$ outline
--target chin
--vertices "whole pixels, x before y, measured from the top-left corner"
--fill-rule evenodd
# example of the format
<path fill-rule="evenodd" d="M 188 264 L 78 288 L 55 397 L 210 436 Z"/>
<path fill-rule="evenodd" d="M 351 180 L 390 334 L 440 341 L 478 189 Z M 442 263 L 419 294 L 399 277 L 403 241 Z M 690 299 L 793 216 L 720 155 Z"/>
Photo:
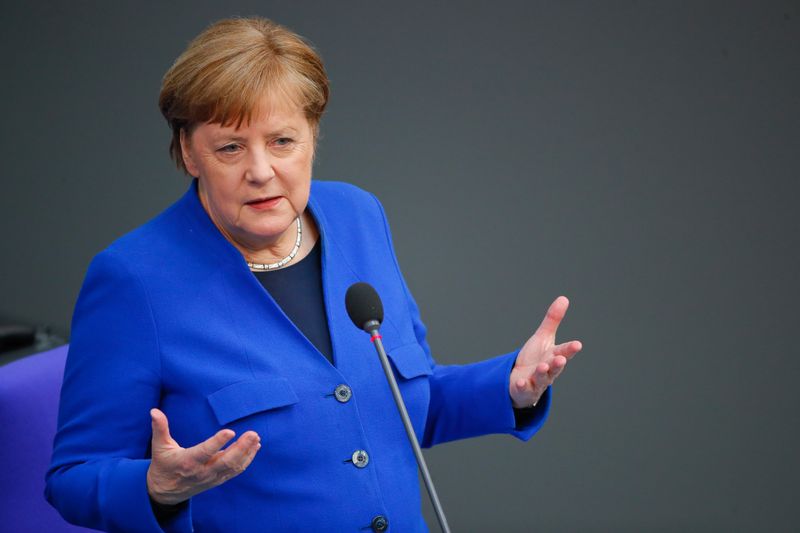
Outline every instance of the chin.
<path fill-rule="evenodd" d="M 241 229 L 244 233 L 258 240 L 270 240 L 278 238 L 288 230 L 293 230 L 293 226 L 294 218 L 287 223 L 276 223 L 255 225 Z"/>

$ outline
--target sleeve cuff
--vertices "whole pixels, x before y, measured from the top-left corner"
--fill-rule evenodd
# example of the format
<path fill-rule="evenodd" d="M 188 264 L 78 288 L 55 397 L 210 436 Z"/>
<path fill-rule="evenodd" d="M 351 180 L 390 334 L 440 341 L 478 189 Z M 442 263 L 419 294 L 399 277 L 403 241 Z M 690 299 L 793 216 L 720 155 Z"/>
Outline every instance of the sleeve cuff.
<path fill-rule="evenodd" d="M 431 407 L 425 433 L 424 445 L 429 446 L 448 441 L 495 433 L 510 434 L 522 440 L 529 440 L 543 424 L 546 418 L 550 402 L 550 389 L 542 397 L 530 419 L 525 418 L 524 423 L 518 427 L 509 391 L 510 374 L 519 352 L 514 352 L 469 365 L 436 366 L 431 381 Z"/>
<path fill-rule="evenodd" d="M 514 409 L 515 424 L 515 428 L 512 434 L 522 440 L 527 441 L 543 425 L 549 411 L 551 401 L 552 393 L 551 387 L 548 387 L 534 407 L 522 409 Z"/>
<path fill-rule="evenodd" d="M 519 352 L 515 351 L 497 358 L 505 360 L 504 371 L 505 378 L 503 391 L 504 417 L 509 427 L 506 432 L 523 441 L 528 441 L 543 425 L 548 415 L 552 396 L 551 387 L 548 388 L 537 403 L 535 408 L 522 410 L 514 409 L 508 389 L 512 370 Z"/>
<path fill-rule="evenodd" d="M 108 469 L 105 476 L 101 475 L 101 482 L 107 486 L 100 492 L 107 495 L 105 504 L 106 510 L 103 514 L 108 517 L 108 531 L 133 532 L 174 533 L 189 533 L 193 531 L 191 520 L 191 499 L 184 504 L 177 507 L 175 512 L 161 522 L 158 521 L 154 513 L 147 490 L 146 477 L 150 459 L 122 459 Z"/>

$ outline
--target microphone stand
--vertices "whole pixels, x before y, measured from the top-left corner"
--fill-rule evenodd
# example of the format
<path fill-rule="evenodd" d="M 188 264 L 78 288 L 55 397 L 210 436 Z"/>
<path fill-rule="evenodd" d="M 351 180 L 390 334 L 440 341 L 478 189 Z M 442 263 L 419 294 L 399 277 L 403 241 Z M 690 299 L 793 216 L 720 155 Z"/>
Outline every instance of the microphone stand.
<path fill-rule="evenodd" d="M 451 533 L 424 458 L 402 397 L 384 348 L 379 331 L 380 322 L 376 320 L 371 320 L 364 325 L 364 329 L 369 333 L 379 356 L 380 361 L 402 420 L 406 432 L 410 442 L 426 487 L 438 519 L 441 529 L 445 533 Z"/>

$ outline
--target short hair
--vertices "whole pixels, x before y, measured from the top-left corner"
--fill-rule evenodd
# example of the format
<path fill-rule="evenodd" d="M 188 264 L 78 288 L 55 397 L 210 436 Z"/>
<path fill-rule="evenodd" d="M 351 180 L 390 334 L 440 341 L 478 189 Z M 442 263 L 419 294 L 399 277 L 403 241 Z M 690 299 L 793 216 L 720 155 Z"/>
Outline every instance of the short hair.
<path fill-rule="evenodd" d="M 329 97 L 329 81 L 320 57 L 310 44 L 291 30 L 262 17 L 223 19 L 213 24 L 195 38 L 164 75 L 158 105 L 173 132 L 169 150 L 179 169 L 188 174 L 182 154 L 180 140 L 181 130 L 190 134 L 195 126 L 208 122 L 240 127 L 242 123 L 250 121 L 265 96 L 288 102 L 301 108 L 310 124 L 316 140 L 320 121 Z"/>

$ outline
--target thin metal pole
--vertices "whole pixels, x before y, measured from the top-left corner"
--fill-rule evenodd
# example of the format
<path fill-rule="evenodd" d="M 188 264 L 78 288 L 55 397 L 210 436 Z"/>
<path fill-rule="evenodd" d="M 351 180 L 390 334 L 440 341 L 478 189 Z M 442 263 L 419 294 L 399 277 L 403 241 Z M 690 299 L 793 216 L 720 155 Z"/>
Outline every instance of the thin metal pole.
<path fill-rule="evenodd" d="M 368 331 L 376 348 L 393 396 L 396 403 L 409 440 L 411 444 L 421 473 L 439 522 L 441 529 L 444 533 L 450 533 L 449 527 L 424 458 L 398 386 L 381 340 L 380 332 L 376 328 Z"/>

